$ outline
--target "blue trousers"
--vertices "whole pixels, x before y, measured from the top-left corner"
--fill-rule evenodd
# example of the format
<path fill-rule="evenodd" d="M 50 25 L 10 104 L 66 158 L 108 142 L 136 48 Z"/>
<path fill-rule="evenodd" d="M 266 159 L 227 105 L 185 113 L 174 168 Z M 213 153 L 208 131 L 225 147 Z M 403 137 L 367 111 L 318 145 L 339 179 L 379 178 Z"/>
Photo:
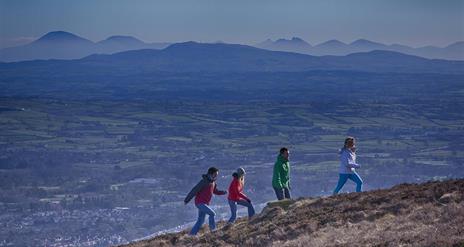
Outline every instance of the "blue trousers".
<path fill-rule="evenodd" d="M 228 222 L 231 223 L 235 222 L 237 209 L 237 204 L 240 205 L 244 206 L 248 208 L 248 217 L 252 217 L 255 213 L 255 211 L 253 205 L 247 201 L 243 200 L 236 201 L 228 200 L 231 211 L 231 216 Z"/>
<path fill-rule="evenodd" d="M 359 175 L 355 172 L 351 174 L 339 174 L 339 178 L 338 183 L 336 187 L 333 192 L 334 195 L 337 194 L 347 181 L 349 179 L 355 182 L 356 184 L 356 192 L 361 192 L 362 190 L 362 188 L 363 182 Z"/>
<path fill-rule="evenodd" d="M 192 235 L 196 235 L 200 229 L 203 224 L 205 220 L 206 215 L 209 215 L 209 226 L 210 230 L 214 230 L 216 228 L 215 221 L 215 213 L 208 205 L 204 204 L 199 204 L 195 206 L 198 208 L 199 212 L 198 218 L 190 233 Z"/>
<path fill-rule="evenodd" d="M 277 188 L 273 187 L 276 194 L 278 200 L 289 199 L 291 198 L 290 191 L 288 188 Z"/>

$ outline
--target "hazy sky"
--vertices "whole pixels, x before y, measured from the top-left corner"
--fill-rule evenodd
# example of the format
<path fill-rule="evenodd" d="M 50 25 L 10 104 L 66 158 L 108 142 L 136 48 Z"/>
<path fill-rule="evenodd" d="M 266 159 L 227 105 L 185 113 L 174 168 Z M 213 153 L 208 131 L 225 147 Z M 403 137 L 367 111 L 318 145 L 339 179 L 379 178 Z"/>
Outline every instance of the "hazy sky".
<path fill-rule="evenodd" d="M 30 41 L 50 31 L 59 30 L 71 32 L 94 41 L 98 41 L 112 35 L 131 35 L 148 42 L 166 41 L 171 42 L 192 40 L 205 42 L 221 40 L 232 43 L 255 43 L 268 39 L 300 37 L 314 45 L 332 38 L 347 42 L 360 38 L 387 43 L 399 43 L 417 47 L 427 45 L 445 46 L 456 41 L 464 40 L 464 0 L 309 0 L 303 1 L 279 0 L 104 0 L 0 0 L 0 46 L 5 47 Z"/>

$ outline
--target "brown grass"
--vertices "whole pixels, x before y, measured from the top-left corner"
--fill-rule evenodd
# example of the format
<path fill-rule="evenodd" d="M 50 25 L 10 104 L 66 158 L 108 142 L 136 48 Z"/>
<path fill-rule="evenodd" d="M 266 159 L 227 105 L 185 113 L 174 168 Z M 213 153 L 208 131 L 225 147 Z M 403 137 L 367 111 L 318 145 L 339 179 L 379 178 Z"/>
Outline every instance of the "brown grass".
<path fill-rule="evenodd" d="M 297 200 L 271 203 L 258 215 L 251 220 L 239 219 L 234 225 L 225 227 L 223 222 L 219 222 L 217 232 L 209 233 L 205 226 L 197 236 L 193 237 L 187 235 L 187 231 L 159 236 L 152 239 L 130 244 L 126 247 L 172 246 L 304 246 L 464 246 L 464 179 L 441 182 L 430 182 L 418 185 L 412 184 L 401 184 L 387 190 L 379 190 L 360 193 L 345 194 L 323 198 L 302 198 Z"/>

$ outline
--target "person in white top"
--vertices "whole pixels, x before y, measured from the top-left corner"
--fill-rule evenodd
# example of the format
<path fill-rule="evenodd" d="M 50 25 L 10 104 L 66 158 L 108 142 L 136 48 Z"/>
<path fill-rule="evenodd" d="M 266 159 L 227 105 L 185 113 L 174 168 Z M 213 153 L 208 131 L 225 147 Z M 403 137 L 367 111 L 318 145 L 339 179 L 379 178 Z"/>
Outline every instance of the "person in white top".
<path fill-rule="evenodd" d="M 355 150 L 356 152 L 355 137 L 347 137 L 345 140 L 344 147 L 340 151 L 340 159 L 339 178 L 338 183 L 336 187 L 333 192 L 334 195 L 337 194 L 344 185 L 348 179 L 353 180 L 356 184 L 356 192 L 361 192 L 362 190 L 363 181 L 359 175 L 355 170 L 356 168 L 360 168 L 360 165 L 356 163 L 356 155 Z"/>

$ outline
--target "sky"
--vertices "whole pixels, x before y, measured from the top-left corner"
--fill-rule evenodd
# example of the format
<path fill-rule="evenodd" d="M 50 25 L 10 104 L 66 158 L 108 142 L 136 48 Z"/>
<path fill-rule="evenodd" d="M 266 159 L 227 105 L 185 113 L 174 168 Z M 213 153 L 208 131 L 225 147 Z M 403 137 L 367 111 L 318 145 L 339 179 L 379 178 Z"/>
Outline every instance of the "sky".
<path fill-rule="evenodd" d="M 202 42 L 222 41 L 232 43 L 253 44 L 269 39 L 300 37 L 313 45 L 332 39 L 348 42 L 363 38 L 388 44 L 398 43 L 415 47 L 430 45 L 442 47 L 464 39 L 464 0 L 227 0 L 48 0 L 0 0 L 0 48 L 27 43 L 51 31 L 67 31 L 94 41 L 99 41 L 113 35 L 128 35 L 136 37 L 146 42 L 179 42 L 192 40 Z"/>

